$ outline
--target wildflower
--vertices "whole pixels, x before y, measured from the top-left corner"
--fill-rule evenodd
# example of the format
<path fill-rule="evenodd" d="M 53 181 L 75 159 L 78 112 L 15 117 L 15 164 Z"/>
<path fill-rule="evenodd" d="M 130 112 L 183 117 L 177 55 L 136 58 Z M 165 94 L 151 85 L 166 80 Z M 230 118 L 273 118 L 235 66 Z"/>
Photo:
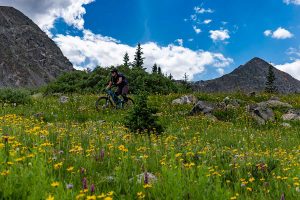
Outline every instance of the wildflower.
<path fill-rule="evenodd" d="M 144 175 L 144 184 L 148 184 L 149 182 L 149 177 L 147 172 L 145 172 Z"/>
<path fill-rule="evenodd" d="M 102 148 L 100 152 L 100 159 L 103 160 L 105 155 L 105 150 Z"/>
<path fill-rule="evenodd" d="M 124 152 L 128 152 L 128 150 L 124 145 L 120 145 L 118 148 L 119 150 Z"/>
<path fill-rule="evenodd" d="M 3 176 L 7 176 L 10 172 L 9 170 L 4 170 L 6 171 L 1 172 L 2 177 Z"/>
<path fill-rule="evenodd" d="M 114 193 L 115 192 L 111 191 L 107 193 L 108 196 L 112 196 Z"/>
<path fill-rule="evenodd" d="M 253 189 L 249 187 L 246 188 L 246 189 L 251 192 L 252 190 L 253 192 Z"/>
<path fill-rule="evenodd" d="M 253 182 L 255 179 L 256 178 L 252 177 L 249 179 L 249 182 Z"/>
<path fill-rule="evenodd" d="M 151 184 L 146 184 L 143 186 L 145 189 L 150 188 L 153 186 Z"/>
<path fill-rule="evenodd" d="M 81 193 L 82 194 L 78 194 L 76 197 L 76 199 L 79 199 L 85 196 L 85 194 Z"/>
<path fill-rule="evenodd" d="M 90 195 L 92 196 L 88 196 L 87 195 L 86 200 L 96 200 L 96 196 L 94 195 Z"/>
<path fill-rule="evenodd" d="M 300 186 L 300 183 L 298 182 L 294 182 L 294 186 Z"/>
<path fill-rule="evenodd" d="M 64 164 L 61 162 L 54 164 L 54 169 L 57 169 L 62 168 L 60 167 Z"/>
<path fill-rule="evenodd" d="M 81 168 L 80 171 L 81 174 L 85 174 L 86 170 L 85 168 Z"/>
<path fill-rule="evenodd" d="M 58 187 L 59 186 L 59 182 L 54 182 L 50 184 L 52 185 L 50 186 L 54 187 Z"/>
<path fill-rule="evenodd" d="M 111 197 L 105 197 L 104 200 L 113 200 L 113 198 Z"/>
<path fill-rule="evenodd" d="M 54 198 L 51 194 L 45 199 L 48 200 L 54 200 Z"/>
<path fill-rule="evenodd" d="M 91 194 L 94 194 L 95 192 L 95 187 L 93 183 L 90 188 Z"/>
<path fill-rule="evenodd" d="M 97 196 L 97 198 L 101 198 L 99 199 L 106 197 L 106 196 L 103 192 L 102 194 Z"/>
<path fill-rule="evenodd" d="M 67 168 L 68 173 L 69 172 L 73 171 L 74 167 L 70 166 L 72 167 Z"/>
<path fill-rule="evenodd" d="M 84 190 L 87 189 L 87 179 L 84 177 L 82 180 L 82 186 Z"/>
<path fill-rule="evenodd" d="M 72 189 L 73 188 L 73 184 L 67 184 L 66 187 L 68 189 Z"/>
<path fill-rule="evenodd" d="M 138 199 L 141 199 L 145 198 L 145 194 L 142 192 L 138 192 L 137 195 Z"/>

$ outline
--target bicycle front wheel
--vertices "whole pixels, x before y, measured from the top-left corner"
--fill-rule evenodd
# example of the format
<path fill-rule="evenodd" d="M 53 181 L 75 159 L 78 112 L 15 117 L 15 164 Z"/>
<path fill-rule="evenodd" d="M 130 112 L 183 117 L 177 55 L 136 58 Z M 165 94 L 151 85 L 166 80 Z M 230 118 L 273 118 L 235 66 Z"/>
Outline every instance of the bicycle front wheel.
<path fill-rule="evenodd" d="M 96 101 L 95 106 L 97 111 L 100 111 L 105 110 L 112 107 L 113 105 L 113 104 L 109 98 L 107 97 L 102 96 L 104 97 L 99 97 Z"/>

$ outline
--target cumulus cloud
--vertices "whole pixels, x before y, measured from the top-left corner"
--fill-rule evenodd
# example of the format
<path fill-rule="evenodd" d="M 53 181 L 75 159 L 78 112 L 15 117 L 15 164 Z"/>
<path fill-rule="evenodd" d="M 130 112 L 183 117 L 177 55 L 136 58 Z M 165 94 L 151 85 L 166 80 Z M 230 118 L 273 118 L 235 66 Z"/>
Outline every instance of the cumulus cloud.
<path fill-rule="evenodd" d="M 51 28 L 53 28 L 55 20 L 61 18 L 69 25 L 74 27 L 80 30 L 84 30 L 84 22 L 83 15 L 87 12 L 83 6 L 89 4 L 96 0 L 25 0 L 0 0 L 1 5 L 11 6 L 21 11 L 31 19 L 37 24 L 38 24 L 41 29 L 48 33 Z"/>
<path fill-rule="evenodd" d="M 264 31 L 264 35 L 268 37 L 270 36 L 271 37 L 275 39 L 285 39 L 292 38 L 293 36 L 293 34 L 287 30 L 281 27 L 277 28 L 273 33 L 272 30 L 268 30 Z"/>
<path fill-rule="evenodd" d="M 123 63 L 122 59 L 125 52 L 128 52 L 130 59 L 133 59 L 136 47 L 134 47 L 120 43 L 112 38 L 108 38 L 97 34 L 93 34 L 91 31 L 83 30 L 83 37 L 66 35 L 57 35 L 54 39 L 64 53 L 70 60 L 76 68 L 93 68 L 98 65 L 105 67 L 105 66 L 118 65 Z M 226 58 L 223 54 L 210 52 L 201 50 L 195 51 L 184 47 L 171 44 L 167 46 L 160 46 L 154 42 L 150 42 L 142 45 L 145 58 L 145 66 L 149 72 L 154 63 L 156 63 L 161 66 L 163 73 L 171 73 L 175 79 L 182 79 L 182 74 L 187 73 L 192 80 L 194 75 L 203 72 L 206 66 L 212 66 L 220 68 L 230 65 L 234 61 L 230 58 Z"/>
<path fill-rule="evenodd" d="M 210 35 L 210 37 L 214 42 L 219 41 L 223 41 L 230 38 L 229 32 L 226 28 L 225 30 L 211 30 L 209 31 Z"/>
<path fill-rule="evenodd" d="M 180 45 L 178 46 L 183 46 L 183 41 L 184 43 L 183 39 L 178 39 L 174 41 Z"/>
<path fill-rule="evenodd" d="M 282 0 L 285 2 L 283 3 L 290 4 L 300 5 L 300 0 Z"/>
<path fill-rule="evenodd" d="M 295 78 L 299 80 L 300 80 L 300 60 L 298 59 L 299 60 L 295 60 L 294 62 L 282 64 L 283 65 L 277 65 L 274 67 L 278 68 L 278 69 L 288 73 L 294 77 Z"/>
<path fill-rule="evenodd" d="M 300 47 L 299 49 L 291 47 L 292 48 L 289 48 L 286 52 L 286 54 L 292 56 L 296 56 L 300 57 Z"/>
<path fill-rule="evenodd" d="M 207 13 L 211 13 L 215 12 L 211 9 L 210 8 L 206 9 L 202 7 L 197 6 L 195 7 L 194 8 L 195 13 L 200 14 Z"/>
<path fill-rule="evenodd" d="M 193 26 L 193 28 L 196 33 L 197 34 L 201 33 L 201 29 L 199 28 L 196 27 L 198 26 Z"/>
<path fill-rule="evenodd" d="M 212 20 L 211 19 L 207 19 L 203 21 L 204 24 L 208 24 L 212 22 Z"/>
<path fill-rule="evenodd" d="M 223 68 L 218 68 L 217 71 L 219 74 L 220 75 L 222 76 L 222 74 L 223 76 L 225 72 Z"/>

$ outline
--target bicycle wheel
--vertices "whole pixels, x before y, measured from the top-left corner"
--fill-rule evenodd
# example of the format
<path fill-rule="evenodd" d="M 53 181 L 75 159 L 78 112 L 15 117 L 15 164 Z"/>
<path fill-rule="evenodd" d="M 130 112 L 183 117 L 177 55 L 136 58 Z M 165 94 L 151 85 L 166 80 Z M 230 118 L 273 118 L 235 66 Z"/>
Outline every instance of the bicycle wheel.
<path fill-rule="evenodd" d="M 107 109 L 112 107 L 113 105 L 111 101 L 108 97 L 103 97 L 105 96 L 101 97 L 100 97 L 96 100 L 95 105 L 97 111 L 99 111 Z"/>
<path fill-rule="evenodd" d="M 124 102 L 123 108 L 126 109 L 131 108 L 134 104 L 133 98 L 132 100 L 129 96 L 128 98 L 128 100 L 125 104 Z"/>

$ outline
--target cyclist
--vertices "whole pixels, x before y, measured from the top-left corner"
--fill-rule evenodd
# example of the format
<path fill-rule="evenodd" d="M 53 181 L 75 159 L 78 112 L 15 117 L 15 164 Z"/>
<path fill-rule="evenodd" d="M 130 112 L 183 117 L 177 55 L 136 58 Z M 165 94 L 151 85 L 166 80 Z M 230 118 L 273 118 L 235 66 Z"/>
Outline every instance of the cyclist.
<path fill-rule="evenodd" d="M 123 74 L 117 72 L 119 71 L 115 68 L 114 67 L 111 71 L 111 80 L 109 82 L 108 87 L 107 85 L 106 89 L 110 89 L 113 86 L 117 86 L 117 91 L 115 92 L 116 96 L 122 95 L 124 102 L 127 102 L 128 100 L 127 96 L 129 88 L 128 86 L 128 82 L 126 78 Z"/>

